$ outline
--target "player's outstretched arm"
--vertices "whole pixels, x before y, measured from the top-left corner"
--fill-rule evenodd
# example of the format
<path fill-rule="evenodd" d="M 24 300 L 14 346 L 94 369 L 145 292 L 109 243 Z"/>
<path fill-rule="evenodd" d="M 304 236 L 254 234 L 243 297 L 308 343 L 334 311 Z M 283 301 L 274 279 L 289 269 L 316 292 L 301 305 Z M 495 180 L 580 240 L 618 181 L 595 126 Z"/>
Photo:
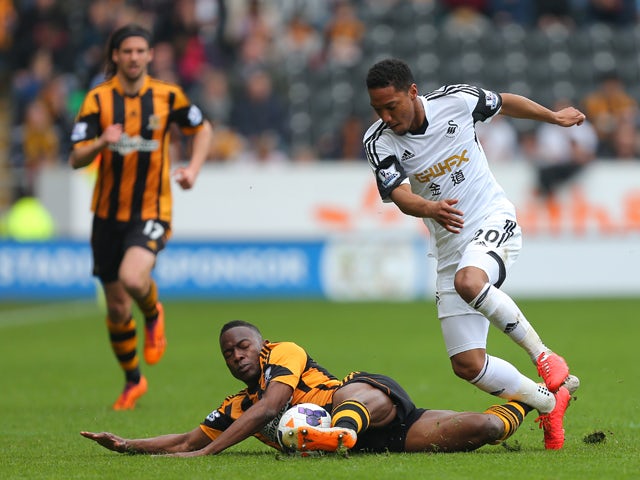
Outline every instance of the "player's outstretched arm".
<path fill-rule="evenodd" d="M 280 413 L 294 393 L 291 386 L 273 380 L 267 388 L 262 398 L 249 408 L 213 441 L 197 451 L 179 452 L 168 456 L 190 457 L 217 454 L 257 433 Z"/>
<path fill-rule="evenodd" d="M 142 439 L 126 439 L 109 432 L 104 432 L 96 433 L 85 431 L 80 432 L 82 436 L 94 441 L 99 444 L 108 449 L 119 453 L 142 454 L 162 454 L 200 450 L 212 441 L 198 427 L 190 432 L 179 434 L 170 434 Z"/>
<path fill-rule="evenodd" d="M 557 111 L 553 111 L 539 104 L 532 100 L 517 94 L 505 93 L 500 93 L 503 101 L 500 113 L 514 118 L 518 118 L 536 120 L 567 127 L 575 125 L 581 125 L 584 121 L 586 117 L 582 112 L 573 107 L 567 107 Z"/>

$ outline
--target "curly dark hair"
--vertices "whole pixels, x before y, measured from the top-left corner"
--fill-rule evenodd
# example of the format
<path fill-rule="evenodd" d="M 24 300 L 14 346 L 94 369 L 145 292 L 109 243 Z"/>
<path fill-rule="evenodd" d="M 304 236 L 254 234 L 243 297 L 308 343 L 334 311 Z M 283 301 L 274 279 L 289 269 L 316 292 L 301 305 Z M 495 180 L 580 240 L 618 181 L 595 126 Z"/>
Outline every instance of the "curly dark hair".
<path fill-rule="evenodd" d="M 367 89 L 384 88 L 392 85 L 397 91 L 407 91 L 410 87 L 415 82 L 413 74 L 410 68 L 404 61 L 394 58 L 390 58 L 378 62 L 369 69 L 366 79 Z"/>

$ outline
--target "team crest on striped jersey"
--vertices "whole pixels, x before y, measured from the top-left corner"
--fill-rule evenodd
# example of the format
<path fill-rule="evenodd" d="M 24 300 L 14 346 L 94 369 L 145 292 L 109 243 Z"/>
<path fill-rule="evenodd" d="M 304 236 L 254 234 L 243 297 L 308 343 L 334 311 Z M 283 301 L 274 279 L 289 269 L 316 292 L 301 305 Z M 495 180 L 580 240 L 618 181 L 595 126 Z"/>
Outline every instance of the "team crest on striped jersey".
<path fill-rule="evenodd" d="M 157 115 L 150 115 L 148 118 L 147 130 L 156 130 L 160 128 L 161 126 L 161 120 L 159 116 Z"/>

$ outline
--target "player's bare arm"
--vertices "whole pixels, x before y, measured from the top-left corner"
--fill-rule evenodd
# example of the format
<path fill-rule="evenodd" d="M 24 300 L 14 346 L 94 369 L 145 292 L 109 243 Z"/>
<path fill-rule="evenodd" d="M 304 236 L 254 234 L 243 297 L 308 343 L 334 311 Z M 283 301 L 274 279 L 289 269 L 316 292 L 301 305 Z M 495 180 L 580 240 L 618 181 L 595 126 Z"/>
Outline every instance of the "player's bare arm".
<path fill-rule="evenodd" d="M 515 118 L 529 119 L 539 121 L 541 121 L 566 127 L 582 124 L 586 117 L 582 112 L 573 107 L 567 107 L 555 112 L 539 104 L 532 100 L 517 94 L 507 93 L 501 93 L 502 101 L 501 114 Z"/>
<path fill-rule="evenodd" d="M 437 201 L 433 201 L 427 200 L 413 193 L 408 184 L 403 184 L 395 188 L 391 193 L 390 198 L 398 207 L 403 213 L 420 218 L 431 218 L 437 222 L 448 231 L 452 233 L 459 233 L 464 225 L 463 212 L 454 207 L 459 201 L 455 199 L 448 199 Z"/>
<path fill-rule="evenodd" d="M 107 127 L 100 136 L 92 143 L 74 148 L 69 157 L 69 164 L 75 169 L 82 168 L 90 164 L 95 159 L 96 155 L 110 144 L 118 142 L 123 132 L 123 128 L 121 124 L 114 124 Z"/>
<path fill-rule="evenodd" d="M 190 189 L 194 186 L 196 179 L 200 171 L 208 156 L 213 135 L 213 129 L 210 121 L 205 121 L 202 128 L 194 135 L 191 160 L 187 166 L 176 168 L 173 174 L 175 181 L 185 190 Z"/>
<path fill-rule="evenodd" d="M 109 432 L 104 432 L 96 433 L 84 431 L 80 432 L 82 436 L 91 440 L 110 450 L 120 453 L 149 454 L 163 454 L 199 450 L 211 442 L 210 438 L 205 435 L 199 427 L 190 432 L 179 434 L 169 434 L 143 439 L 126 439 Z"/>
<path fill-rule="evenodd" d="M 293 389 L 289 386 L 279 382 L 272 382 L 267 388 L 263 397 L 245 412 L 227 429 L 213 441 L 198 427 L 190 432 L 182 434 L 169 434 L 143 439 L 126 439 L 109 432 L 97 433 L 82 431 L 81 435 L 96 442 L 106 448 L 119 453 L 150 454 L 187 457 L 217 454 L 260 431 L 270 421 L 276 417 L 292 396 Z"/>
<path fill-rule="evenodd" d="M 268 423 L 275 418 L 288 402 L 293 393 L 293 389 L 289 386 L 273 380 L 268 386 L 262 398 L 248 409 L 236 420 L 217 438 L 200 450 L 169 455 L 171 456 L 187 457 L 209 455 L 215 455 L 257 433 Z"/>

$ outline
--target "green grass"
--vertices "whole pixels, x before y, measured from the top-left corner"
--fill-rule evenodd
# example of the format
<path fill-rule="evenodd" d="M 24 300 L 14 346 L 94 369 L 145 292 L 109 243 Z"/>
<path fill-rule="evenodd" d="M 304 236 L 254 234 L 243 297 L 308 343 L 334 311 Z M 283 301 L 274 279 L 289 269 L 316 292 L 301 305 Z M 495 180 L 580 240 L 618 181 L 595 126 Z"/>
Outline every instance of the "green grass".
<path fill-rule="evenodd" d="M 520 305 L 548 345 L 564 355 L 583 384 L 565 419 L 567 441 L 562 451 L 545 451 L 533 412 L 509 443 L 521 448 L 511 452 L 501 446 L 488 446 L 469 454 L 402 454 L 307 458 L 282 457 L 252 438 L 216 457 L 187 459 L 120 455 L 104 449 L 78 435 L 80 430 L 111 431 L 130 438 L 191 430 L 227 395 L 243 387 L 229 375 L 218 351 L 217 337 L 220 325 L 236 317 L 256 323 L 270 340 L 292 340 L 304 345 L 313 357 L 339 377 L 354 369 L 376 371 L 394 376 L 407 390 L 419 407 L 481 411 L 497 400 L 456 378 L 450 369 L 432 302 L 420 303 L 236 302 L 207 303 L 166 301 L 169 347 L 161 364 L 142 368 L 151 385 L 134 412 L 113 412 L 109 409 L 124 380 L 110 352 L 102 312 L 95 304 L 20 305 L 0 304 L 0 418 L 0 478 L 132 478 L 174 478 L 273 479 L 326 477 L 334 479 L 423 478 L 464 479 L 476 478 L 563 479 L 639 478 L 640 466 L 640 377 L 635 350 L 640 334 L 640 299 L 593 299 L 585 301 L 522 301 Z M 513 361 L 521 370 L 535 377 L 534 368 L 520 349 L 492 327 L 488 351 Z M 597 431 L 605 432 L 606 440 L 598 444 L 586 444 L 583 437 Z"/>

